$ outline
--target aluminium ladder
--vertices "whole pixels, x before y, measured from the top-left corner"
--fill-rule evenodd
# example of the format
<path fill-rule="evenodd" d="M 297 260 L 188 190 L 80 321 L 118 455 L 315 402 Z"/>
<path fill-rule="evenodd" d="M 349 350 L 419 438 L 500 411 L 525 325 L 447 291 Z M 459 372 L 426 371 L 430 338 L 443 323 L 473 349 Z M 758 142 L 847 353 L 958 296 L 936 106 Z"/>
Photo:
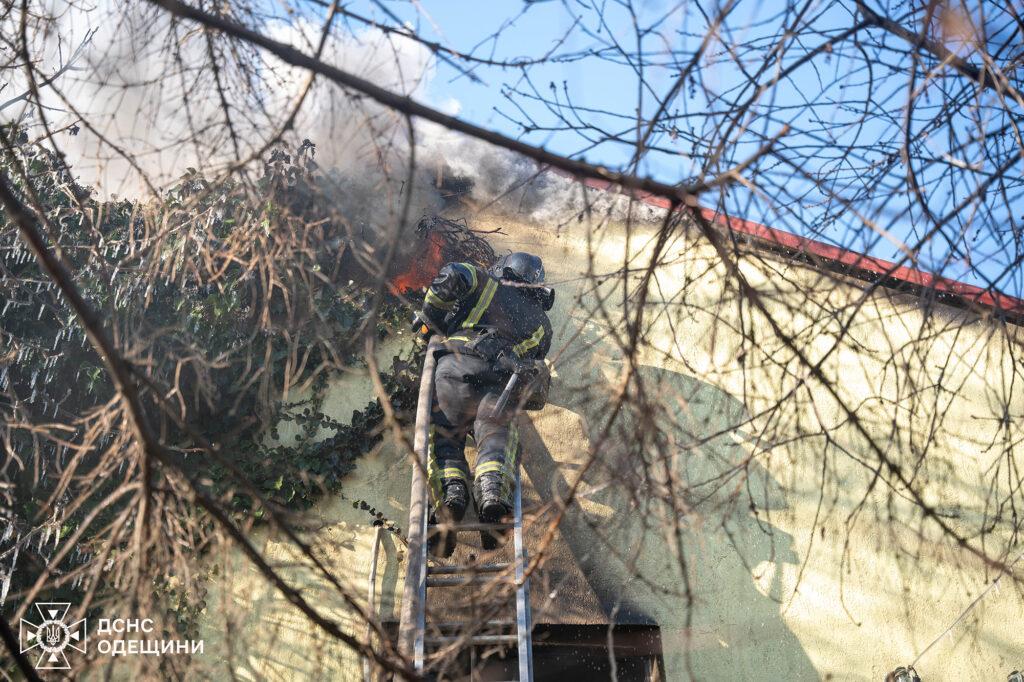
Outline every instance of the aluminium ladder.
<path fill-rule="evenodd" d="M 529 596 L 529 581 L 525 575 L 528 559 L 522 528 L 522 500 L 520 475 L 517 470 L 514 498 L 514 514 L 512 523 L 462 523 L 444 527 L 445 531 L 457 533 L 478 531 L 482 534 L 513 530 L 514 557 L 512 564 L 502 563 L 458 565 L 454 564 L 429 565 L 428 534 L 443 529 L 430 523 L 429 488 L 426 483 L 427 438 L 432 395 L 436 340 L 432 339 L 428 347 L 421 379 L 414 446 L 419 463 L 413 469 L 410 512 L 408 557 L 399 628 L 399 652 L 412 659 L 417 671 L 424 671 L 427 648 L 465 644 L 472 653 L 475 646 L 516 643 L 518 651 L 519 682 L 532 682 L 532 625 Z M 480 624 L 493 627 L 514 626 L 515 633 L 487 634 L 465 632 L 466 627 L 475 627 L 476 623 L 460 622 L 441 623 L 433 625 L 443 633 L 437 636 L 427 636 L 427 609 L 428 589 L 472 585 L 497 587 L 502 583 L 509 585 L 514 574 L 516 616 L 514 621 L 490 620 Z M 454 628 L 455 632 L 448 634 L 442 632 Z M 514 572 L 511 576 L 508 569 L 514 567 Z"/>

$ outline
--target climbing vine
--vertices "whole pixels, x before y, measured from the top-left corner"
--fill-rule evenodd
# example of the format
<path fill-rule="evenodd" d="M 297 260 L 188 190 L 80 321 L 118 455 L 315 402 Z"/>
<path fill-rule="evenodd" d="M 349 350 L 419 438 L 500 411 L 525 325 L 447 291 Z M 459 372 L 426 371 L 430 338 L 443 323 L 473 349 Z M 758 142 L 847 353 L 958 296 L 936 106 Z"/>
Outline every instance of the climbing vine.
<path fill-rule="evenodd" d="M 198 438 L 214 443 L 263 497 L 285 506 L 307 507 L 326 491 L 336 491 L 359 458 L 381 440 L 383 411 L 376 399 L 344 423 L 325 414 L 323 402 L 328 380 L 338 371 L 360 365 L 361 340 L 367 332 L 383 339 L 405 324 L 410 311 L 392 294 L 380 300 L 374 279 L 361 264 L 372 247 L 365 226 L 347 219 L 344 207 L 325 199 L 339 178 L 317 167 L 313 143 L 272 153 L 258 180 L 208 179 L 192 169 L 158 200 L 100 199 L 75 180 L 61 158 L 17 128 L 6 127 L 0 168 L 14 183 L 22 201 L 38 215 L 52 247 L 64 259 L 85 299 L 100 312 L 130 364 L 146 377 L 143 398 L 165 443 L 178 455 L 183 469 L 241 516 L 260 518 L 264 511 L 229 470 L 204 455 Z M 87 590 L 104 573 L 114 579 L 130 552 L 124 551 L 125 536 L 112 531 L 128 500 L 109 501 L 142 472 L 112 383 L 76 317 L 19 238 L 18 228 L 0 215 L 0 294 L 3 306 L 0 340 L 0 440 L 5 454 L 0 471 L 0 604 L 21 594 L 45 565 L 55 572 L 51 595 Z M 209 524 L 194 510 L 170 509 L 158 520 L 189 554 L 201 551 Z M 383 382 L 401 419 L 415 402 L 415 356 L 394 358 Z M 301 427 L 293 442 L 268 445 L 282 421 Z M 54 564 L 62 542 L 74 537 L 75 547 Z M 91 565 L 105 546 L 108 564 L 100 571 Z M 189 586 L 171 589 L 179 603 Z M 334 434 L 317 438 L 323 428 Z"/>

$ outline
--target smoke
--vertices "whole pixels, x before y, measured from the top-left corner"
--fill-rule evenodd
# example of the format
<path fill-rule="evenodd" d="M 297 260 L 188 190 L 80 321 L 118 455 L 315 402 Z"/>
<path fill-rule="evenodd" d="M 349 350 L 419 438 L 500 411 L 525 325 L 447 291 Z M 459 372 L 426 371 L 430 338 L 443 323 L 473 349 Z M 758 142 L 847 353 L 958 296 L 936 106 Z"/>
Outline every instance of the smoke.
<path fill-rule="evenodd" d="M 283 146 L 293 148 L 307 138 L 316 144 L 316 162 L 329 172 L 330 200 L 354 225 L 385 226 L 406 214 L 408 223 L 445 206 L 438 186 L 444 177 L 460 176 L 472 182 L 472 205 L 515 214 L 520 219 L 545 225 L 585 213 L 621 217 L 637 209 L 620 195 L 584 189 L 569 179 L 540 170 L 535 162 L 422 121 L 410 121 L 319 77 L 308 90 L 290 128 L 284 129 L 309 81 L 309 74 L 261 51 L 250 50 L 189 24 L 173 22 L 167 12 L 141 4 L 102 0 L 88 8 L 55 0 L 30 28 L 30 48 L 42 74 L 51 75 L 68 68 L 42 92 L 43 113 L 21 101 L 0 109 L 0 120 L 20 120 L 42 135 L 43 117 L 51 131 L 74 125 L 77 132 L 59 131 L 53 139 L 82 183 L 93 186 L 101 197 L 143 198 L 151 189 L 164 189 L 192 168 L 210 176 L 259 153 L 280 134 Z M 443 94 L 431 101 L 435 64 L 431 51 L 412 40 L 372 28 L 352 29 L 336 25 L 323 43 L 322 60 L 392 90 L 455 113 L 460 103 Z M 322 26 L 312 16 L 262 22 L 260 30 L 277 40 L 314 54 L 321 41 Z M 13 56 L 4 72 L 11 76 L 0 103 L 29 87 Z M 0 28 L 11 44 L 18 41 L 17 17 L 11 12 Z M 259 159 L 249 165 L 258 171 Z"/>
<path fill-rule="evenodd" d="M 262 149 L 282 129 L 308 80 L 307 74 L 260 52 L 173 20 L 166 12 L 140 4 L 103 0 L 89 9 L 56 2 L 49 12 L 49 21 L 37 20 L 29 32 L 30 50 L 42 77 L 50 76 L 69 66 L 69 57 L 79 50 L 67 71 L 42 90 L 43 113 L 21 100 L 0 110 L 3 121 L 19 120 L 41 135 L 43 121 L 53 130 L 78 122 L 77 135 L 60 132 L 55 140 L 82 181 L 97 188 L 103 194 L 140 195 L 148 183 L 162 188 L 192 168 L 212 172 Z M 292 142 L 308 138 L 318 144 L 318 160 L 343 172 L 376 164 L 400 175 L 401 158 L 407 149 L 403 121 L 321 80 L 311 88 L 285 140 Z M 374 28 L 350 33 L 333 31 L 320 56 L 327 62 L 404 94 L 420 96 L 432 75 L 430 52 L 407 38 L 389 36 Z M 274 19 L 261 27 L 271 37 L 312 53 L 320 39 L 320 27 L 302 18 L 289 22 Z M 25 72 L 15 67 L 12 54 L 4 74 L 9 78 L 3 101 L 29 89 Z M 12 13 L 0 25 L 0 31 L 15 44 L 18 38 L 17 16 Z"/>
<path fill-rule="evenodd" d="M 103 0 L 91 8 L 54 3 L 47 19 L 40 19 L 29 33 L 29 47 L 42 77 L 68 70 L 41 91 L 40 109 L 23 102 L 0 112 L 5 119 L 19 121 L 33 133 L 42 137 L 44 125 L 54 132 L 75 125 L 71 130 L 56 133 L 52 141 L 63 153 L 81 182 L 94 187 L 102 196 L 143 194 L 148 184 L 160 187 L 182 175 L 188 168 L 202 168 L 204 161 L 216 161 L 223 138 L 216 126 L 217 107 L 211 94 L 212 78 L 201 69 L 206 46 L 201 34 L 182 35 L 181 27 L 173 27 L 169 19 L 143 6 L 124 5 L 113 0 Z M 8 68 L 5 74 L 12 76 L 10 91 L 24 91 L 30 86 L 23 70 Z M 17 29 L 3 25 L 5 37 Z M 12 13 L 8 22 L 14 22 L 19 18 Z"/>

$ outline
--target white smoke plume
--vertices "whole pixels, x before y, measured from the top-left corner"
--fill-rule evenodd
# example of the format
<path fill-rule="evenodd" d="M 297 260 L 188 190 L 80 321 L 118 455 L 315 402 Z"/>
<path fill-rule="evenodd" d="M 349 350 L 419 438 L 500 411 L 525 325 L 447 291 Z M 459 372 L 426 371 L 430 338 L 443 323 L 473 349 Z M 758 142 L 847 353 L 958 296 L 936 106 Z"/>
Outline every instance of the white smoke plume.
<path fill-rule="evenodd" d="M 191 167 L 211 175 L 258 153 L 283 127 L 310 75 L 258 50 L 247 54 L 221 53 L 223 45 L 192 24 L 174 24 L 164 11 L 140 4 L 103 0 L 89 7 L 53 0 L 46 13 L 55 20 L 36 23 L 30 41 L 39 71 L 46 75 L 69 69 L 42 90 L 43 114 L 22 99 L 0 108 L 0 120 L 20 120 L 41 136 L 43 116 L 52 131 L 76 124 L 78 133 L 58 132 L 54 138 L 80 182 L 95 187 L 100 196 L 139 197 L 172 184 Z M 337 197 L 357 222 L 380 223 L 393 219 L 408 190 L 409 124 L 401 117 L 318 77 L 283 140 L 290 146 L 309 138 L 317 147 L 316 161 L 336 176 Z M 585 192 L 569 179 L 541 171 L 535 162 L 422 121 L 414 121 L 416 171 L 410 218 L 441 209 L 435 184 L 443 172 L 472 179 L 474 204 L 515 212 L 521 219 L 550 224 L 588 210 L 598 215 L 637 212 L 624 198 L 605 192 Z M 432 52 L 415 41 L 372 28 L 337 27 L 326 37 L 321 59 L 385 87 L 450 111 L 458 111 L 459 103 L 444 95 L 432 103 L 430 86 L 436 71 Z M 262 30 L 275 39 L 314 54 L 321 39 L 322 28 L 312 16 L 265 21 Z M 29 88 L 22 69 L 8 69 L 14 76 L 0 94 L 0 106 Z M 2 34 L 13 37 L 18 30 L 13 14 L 0 24 Z M 209 68 L 211 49 L 222 67 L 216 75 Z"/>
<path fill-rule="evenodd" d="M 143 174 L 159 188 L 176 179 L 189 168 L 215 169 L 259 149 L 279 130 L 306 83 L 308 75 L 258 51 L 247 55 L 222 53 L 224 42 L 210 41 L 202 30 L 183 24 L 173 25 L 168 14 L 148 6 L 105 0 L 89 8 L 58 3 L 52 11 L 55 22 L 37 25 L 29 38 L 38 69 L 43 75 L 56 73 L 76 48 L 84 45 L 68 71 L 42 90 L 43 114 L 24 101 L 13 102 L 0 111 L 4 121 L 20 120 L 40 134 L 43 115 L 52 130 L 84 120 L 76 136 L 62 134 L 57 141 L 83 182 L 96 186 L 103 194 L 136 194 L 144 189 Z M 398 120 L 322 81 L 313 86 L 294 125 L 294 135 L 315 140 L 322 163 L 343 169 L 383 153 L 381 145 L 400 143 L 404 133 L 395 127 Z M 369 29 L 353 33 L 334 32 L 326 42 L 322 56 L 325 61 L 408 95 L 421 94 L 432 73 L 429 51 L 409 40 Z M 272 20 L 263 29 L 274 38 L 312 52 L 321 30 L 307 19 L 291 21 Z M 29 89 L 24 70 L 7 69 L 11 80 L 3 91 L 3 102 Z M 220 86 L 209 68 L 211 48 L 221 63 Z M 18 32 L 13 13 L 0 28 L 7 37 Z M 118 150 L 134 158 L 133 165 Z"/>

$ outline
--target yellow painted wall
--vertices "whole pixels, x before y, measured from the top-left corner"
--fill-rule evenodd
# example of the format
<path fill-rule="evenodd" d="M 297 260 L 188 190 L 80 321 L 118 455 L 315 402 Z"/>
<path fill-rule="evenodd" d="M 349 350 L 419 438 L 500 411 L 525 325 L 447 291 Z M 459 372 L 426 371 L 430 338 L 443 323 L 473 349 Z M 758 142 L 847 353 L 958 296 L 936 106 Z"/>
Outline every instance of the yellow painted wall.
<path fill-rule="evenodd" d="M 639 377 L 659 409 L 623 415 L 584 480 L 580 501 L 565 517 L 559 538 L 588 568 L 592 591 L 621 608 L 652 616 L 661 626 L 668 679 L 879 680 L 895 665 L 911 661 L 940 634 L 953 626 L 916 664 L 926 680 L 1000 680 L 1024 663 L 1024 598 L 1008 577 L 959 623 L 953 622 L 998 574 L 946 540 L 904 499 L 907 491 L 871 481 L 879 460 L 829 393 L 797 362 L 760 313 L 740 305 L 710 246 L 681 231 L 661 258 L 644 317 Z M 1019 439 L 1024 398 L 1014 379 L 1010 352 L 1016 333 L 948 308 L 926 317 L 912 299 L 882 291 L 866 295 L 862 283 L 840 284 L 814 270 L 764 257 L 745 256 L 741 270 L 759 290 L 774 323 L 816 363 L 846 325 L 849 332 L 820 366 L 861 424 L 954 529 L 974 538 L 986 515 L 993 469 L 1015 459 L 997 444 Z M 637 301 L 623 301 L 621 281 L 612 278 L 597 287 L 585 274 L 613 273 L 625 263 L 639 271 L 649 260 L 654 226 L 580 221 L 541 226 L 499 215 L 475 216 L 473 225 L 502 228 L 496 247 L 540 253 L 559 295 L 552 317 L 557 335 L 552 352 L 558 374 L 547 409 L 531 415 L 523 437 L 525 474 L 543 501 L 575 479 L 600 428 L 625 367 L 614 340 Z M 276 595 L 238 555 L 228 551 L 215 558 L 224 569 L 205 623 L 206 664 L 224 674 L 229 666 L 242 679 L 358 679 L 362 672 L 352 653 L 312 635 L 314 629 Z M 387 443 L 362 460 L 339 496 L 325 500 L 306 518 L 314 544 L 341 578 L 364 595 L 373 532 L 367 511 L 352 506 L 362 500 L 406 528 L 410 468 L 399 450 Z M 304 586 L 303 595 L 346 623 L 351 616 L 338 597 L 305 568 L 287 568 L 295 558 L 285 543 L 261 534 L 265 553 Z M 403 577 L 402 544 L 388 536 L 380 563 L 383 614 L 395 616 Z M 364 378 L 349 375 L 335 383 L 325 410 L 344 419 L 373 395 Z M 659 502 L 659 483 L 691 490 L 677 502 L 692 510 L 683 518 Z M 1023 549 L 1006 550 L 1007 527 L 997 525 L 987 537 L 985 550 L 1012 561 Z M 650 428 L 652 419 L 666 438 L 638 456 L 630 429 Z M 702 481 L 724 481 L 704 498 Z M 636 480 L 649 487 L 637 491 L 619 482 Z M 598 300 L 607 301 L 608 316 L 598 313 Z M 1000 422 L 1004 404 L 1011 418 Z"/>

